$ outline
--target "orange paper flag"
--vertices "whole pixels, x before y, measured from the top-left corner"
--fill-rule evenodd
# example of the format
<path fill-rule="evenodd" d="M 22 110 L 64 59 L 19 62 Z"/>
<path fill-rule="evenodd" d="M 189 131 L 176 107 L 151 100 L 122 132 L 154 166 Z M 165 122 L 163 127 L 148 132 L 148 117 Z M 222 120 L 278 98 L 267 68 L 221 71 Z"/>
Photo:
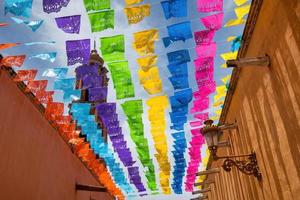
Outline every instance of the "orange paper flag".
<path fill-rule="evenodd" d="M 53 97 L 54 91 L 39 91 L 35 94 L 36 96 L 36 100 L 37 98 L 38 103 L 47 104 L 53 101 Z"/>
<path fill-rule="evenodd" d="M 63 103 L 55 102 L 51 102 L 47 104 L 45 111 L 45 117 L 50 120 L 54 120 L 53 121 L 58 117 L 63 115 L 64 111 L 64 105 Z"/>
<path fill-rule="evenodd" d="M 4 44 L 0 44 L 0 50 L 2 50 L 16 46 L 20 44 L 21 43 L 6 43 Z"/>
<path fill-rule="evenodd" d="M 17 73 L 16 78 L 15 76 L 14 81 L 18 82 L 25 81 L 30 81 L 34 80 L 35 77 L 37 73 L 37 70 L 18 70 Z"/>
<path fill-rule="evenodd" d="M 56 123 L 60 125 L 61 124 L 69 124 L 71 121 L 71 116 L 69 115 L 65 115 L 67 116 L 60 116 L 56 119 Z"/>
<path fill-rule="evenodd" d="M 8 56 L 3 58 L 0 63 L 0 66 L 2 66 L 2 65 L 6 67 L 14 67 L 12 66 L 20 67 L 22 66 L 25 60 L 26 56 L 24 55 L 18 55 L 16 56 Z"/>
<path fill-rule="evenodd" d="M 35 94 L 39 91 L 45 91 L 45 90 L 47 86 L 48 81 L 46 80 L 33 80 L 29 81 L 26 89 L 25 92 L 31 92 Z"/>

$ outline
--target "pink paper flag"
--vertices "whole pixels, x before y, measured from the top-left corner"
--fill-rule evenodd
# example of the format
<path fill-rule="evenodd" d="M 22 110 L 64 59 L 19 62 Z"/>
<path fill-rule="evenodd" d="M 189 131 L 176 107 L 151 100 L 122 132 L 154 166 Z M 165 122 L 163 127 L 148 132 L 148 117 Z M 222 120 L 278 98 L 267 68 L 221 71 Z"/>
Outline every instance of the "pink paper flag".
<path fill-rule="evenodd" d="M 198 0 L 197 3 L 198 12 L 209 12 L 218 11 L 222 11 L 223 7 L 223 0 Z"/>
<path fill-rule="evenodd" d="M 196 100 L 193 102 L 194 106 L 191 110 L 191 113 L 200 112 L 201 112 L 205 110 L 209 107 L 209 99 L 207 96 L 206 98 L 198 100 Z"/>
<path fill-rule="evenodd" d="M 213 43 L 197 45 L 196 48 L 196 52 L 198 56 L 198 57 L 202 58 L 207 57 L 215 57 L 217 48 L 217 46 L 215 42 L 213 42 Z"/>
<path fill-rule="evenodd" d="M 198 71 L 204 68 L 205 69 L 210 68 L 214 68 L 214 57 L 199 57 L 201 58 L 196 58 L 198 59 L 194 60 L 194 63 L 196 71 Z"/>
<path fill-rule="evenodd" d="M 213 40 L 215 33 L 215 31 L 213 30 L 204 30 L 200 31 L 194 32 L 194 36 L 196 44 L 196 45 L 200 45 L 204 43 L 211 43 Z"/>
<path fill-rule="evenodd" d="M 199 165 L 202 159 L 201 158 L 201 147 L 203 143 L 204 145 L 204 137 L 201 135 L 196 135 L 195 137 L 195 132 L 200 132 L 200 131 L 199 127 L 198 129 L 193 129 L 192 132 L 193 136 L 191 142 L 190 141 L 189 154 L 191 159 L 189 163 L 188 164 L 186 179 L 185 184 L 185 190 L 188 191 L 192 191 L 193 189 L 193 185 L 196 179 L 196 172 L 198 171 Z"/>
<path fill-rule="evenodd" d="M 198 99 L 206 96 L 210 94 L 215 92 L 216 88 L 216 83 L 217 82 L 213 81 L 209 83 L 208 83 L 203 86 L 201 84 L 201 88 L 200 86 L 199 91 L 194 92 L 193 94 L 194 98 Z"/>
<path fill-rule="evenodd" d="M 222 24 L 224 16 L 223 12 L 220 13 L 208 16 L 201 18 L 201 21 L 206 28 L 212 30 L 217 30 L 221 28 L 222 28 Z"/>
<path fill-rule="evenodd" d="M 193 136 L 196 136 L 201 134 L 200 131 L 200 129 L 198 128 L 194 129 L 192 129 L 191 132 Z"/>
<path fill-rule="evenodd" d="M 214 74 L 212 73 L 196 73 L 195 75 L 197 84 L 199 88 L 203 87 L 203 86 L 212 82 L 213 80 Z"/>
<path fill-rule="evenodd" d="M 190 121 L 190 126 L 193 127 L 202 126 L 203 125 L 203 121 L 192 121 L 191 123 Z"/>
<path fill-rule="evenodd" d="M 197 113 L 199 114 L 195 114 L 194 117 L 200 120 L 204 120 L 203 121 L 207 120 L 209 116 L 208 117 L 208 113 Z"/>

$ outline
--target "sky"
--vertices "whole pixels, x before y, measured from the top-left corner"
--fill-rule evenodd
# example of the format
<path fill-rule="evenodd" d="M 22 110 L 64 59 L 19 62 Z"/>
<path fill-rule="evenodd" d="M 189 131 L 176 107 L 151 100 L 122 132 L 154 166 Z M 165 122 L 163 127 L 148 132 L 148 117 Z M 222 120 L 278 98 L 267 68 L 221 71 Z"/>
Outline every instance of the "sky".
<path fill-rule="evenodd" d="M 4 55 L 17 55 L 21 54 L 32 55 L 42 53 L 57 52 L 57 57 L 54 63 L 37 59 L 27 59 L 21 69 L 38 69 L 38 73 L 36 79 L 47 79 L 49 82 L 46 90 L 53 90 L 53 78 L 46 78 L 41 76 L 43 72 L 47 69 L 55 67 L 69 67 L 68 77 L 74 77 L 74 71 L 77 65 L 73 66 L 67 66 L 67 59 L 65 47 L 65 42 L 68 40 L 91 39 L 96 41 L 98 50 L 99 46 L 99 38 L 101 37 L 124 34 L 126 46 L 125 56 L 129 63 L 132 78 L 136 93 L 135 98 L 120 100 L 116 100 L 115 91 L 114 92 L 112 81 L 109 82 L 109 90 L 108 102 L 117 102 L 117 109 L 120 123 L 128 145 L 132 153 L 133 157 L 140 169 L 140 175 L 146 187 L 146 179 L 142 171 L 143 167 L 138 158 L 133 141 L 130 137 L 128 125 L 120 104 L 126 100 L 139 99 L 143 99 L 144 107 L 144 112 L 143 117 L 145 136 L 148 140 L 151 155 L 155 166 L 157 184 L 159 187 L 159 179 L 158 174 L 159 170 L 157 162 L 153 155 L 155 154 L 154 144 L 150 132 L 150 126 L 147 116 L 147 108 L 145 101 L 150 97 L 139 84 L 137 72 L 139 68 L 135 59 L 139 57 L 132 47 L 133 37 L 133 33 L 153 28 L 159 29 L 159 38 L 167 37 L 167 31 L 166 26 L 177 23 L 191 20 L 192 32 L 205 29 L 198 19 L 211 13 L 202 14 L 197 12 L 196 5 L 197 0 L 188 0 L 188 17 L 182 18 L 172 18 L 167 21 L 164 17 L 163 12 L 159 0 L 144 0 L 144 3 L 151 3 L 151 15 L 138 24 L 128 25 L 126 17 L 123 11 L 125 5 L 123 0 L 111 0 L 112 9 L 115 9 L 115 28 L 92 34 L 87 13 L 83 4 L 83 0 L 71 0 L 67 7 L 63 7 L 60 12 L 47 14 L 43 11 L 42 4 L 42 0 L 33 0 L 33 4 L 31 20 L 44 20 L 43 24 L 36 32 L 32 32 L 25 24 L 16 24 L 10 17 L 14 16 L 10 14 L 4 15 L 4 1 L 0 0 L 0 23 L 9 23 L 9 26 L 0 29 L 0 43 L 19 42 L 23 43 L 30 42 L 55 41 L 55 45 L 45 45 L 21 46 L 8 49 L 1 52 Z M 167 64 L 166 53 L 177 50 L 184 49 L 189 49 L 192 60 L 196 58 L 194 39 L 190 39 L 184 42 L 180 41 L 173 44 L 167 48 L 164 47 L 161 38 L 155 44 L 155 52 L 158 56 L 158 65 L 159 71 L 163 84 L 163 94 L 170 96 L 174 95 L 174 90 L 168 78 L 170 74 L 167 68 Z M 242 34 L 244 26 L 234 26 L 236 27 L 224 28 L 216 32 L 215 39 L 217 43 L 217 55 L 215 59 L 215 79 L 218 85 L 222 85 L 221 78 L 231 73 L 230 69 L 219 68 L 224 62 L 219 55 L 226 52 L 230 51 L 231 44 L 226 42 L 227 36 L 238 36 Z M 54 17 L 69 16 L 71 15 L 81 15 L 81 28 L 79 34 L 68 34 L 57 28 Z M 139 196 L 130 199 L 158 200 L 163 199 L 171 199 L 176 200 L 192 198 L 191 192 L 180 195 L 173 194 L 171 195 L 160 195 L 139 197 Z M 223 23 L 235 17 L 234 10 L 236 6 L 233 0 L 224 0 L 224 18 Z M 194 68 L 191 61 L 188 65 L 190 86 L 195 92 L 197 88 L 194 76 Z M 172 168 L 174 165 L 174 161 L 171 153 L 173 141 L 171 134 L 172 130 L 168 129 L 165 132 L 168 138 L 169 154 L 168 153 Z M 185 130 L 187 141 L 190 141 L 191 137 L 190 131 L 191 127 L 186 123 Z M 55 100 L 62 102 L 62 91 L 55 91 Z M 165 116 L 167 120 L 167 127 L 171 126 L 168 113 L 172 110 L 168 107 Z M 214 116 L 214 109 L 209 109 L 210 116 Z M 205 155 L 205 144 L 202 150 L 203 158 Z M 189 160 L 188 153 L 185 156 L 187 164 Z M 187 120 L 192 121 L 193 117 L 189 115 Z M 171 184 L 173 178 L 171 173 Z M 114 157 L 118 160 L 118 156 Z M 200 166 L 200 170 L 204 166 Z M 127 170 L 123 171 L 127 174 Z"/>

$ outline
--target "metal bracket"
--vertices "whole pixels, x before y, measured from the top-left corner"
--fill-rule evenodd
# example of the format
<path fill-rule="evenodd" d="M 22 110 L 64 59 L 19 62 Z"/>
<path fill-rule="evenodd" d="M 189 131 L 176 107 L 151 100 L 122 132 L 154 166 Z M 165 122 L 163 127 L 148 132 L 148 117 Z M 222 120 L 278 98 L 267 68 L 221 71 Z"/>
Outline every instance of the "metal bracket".
<path fill-rule="evenodd" d="M 222 141 L 218 143 L 218 147 L 231 147 L 231 141 L 229 140 L 225 141 Z"/>
<path fill-rule="evenodd" d="M 222 166 L 225 171 L 230 172 L 233 166 L 236 166 L 237 169 L 243 173 L 247 175 L 252 175 L 258 179 L 259 181 L 262 179 L 262 175 L 259 169 L 257 161 L 255 152 L 252 152 L 252 153 L 248 155 L 236 156 L 227 156 L 229 157 L 224 156 L 225 159 Z M 245 157 L 243 156 L 247 156 L 247 160 L 235 160 L 231 158 L 240 157 Z"/>
<path fill-rule="evenodd" d="M 233 67 L 231 68 L 242 67 L 259 66 L 270 66 L 271 62 L 270 57 L 267 55 L 261 57 L 245 58 L 239 58 L 235 60 L 227 60 L 226 63 L 228 68 Z"/>
<path fill-rule="evenodd" d="M 204 195 L 202 196 L 190 199 L 191 200 L 201 200 L 208 199 L 208 196 L 206 195 Z"/>
<path fill-rule="evenodd" d="M 194 186 L 203 186 L 209 184 L 215 183 L 215 181 L 213 180 L 204 180 L 206 181 L 195 183 L 194 182 Z"/>
<path fill-rule="evenodd" d="M 221 171 L 220 168 L 213 168 L 208 170 L 207 170 L 196 173 L 196 176 L 207 175 L 208 174 L 219 173 Z"/>
<path fill-rule="evenodd" d="M 205 188 L 205 189 L 194 191 L 192 192 L 193 196 L 195 194 L 199 194 L 209 192 L 211 191 L 211 188 Z"/>
<path fill-rule="evenodd" d="M 76 191 L 80 190 L 82 191 L 86 191 L 101 192 L 107 192 L 107 189 L 105 188 L 100 186 L 86 185 L 76 183 L 75 186 Z"/>

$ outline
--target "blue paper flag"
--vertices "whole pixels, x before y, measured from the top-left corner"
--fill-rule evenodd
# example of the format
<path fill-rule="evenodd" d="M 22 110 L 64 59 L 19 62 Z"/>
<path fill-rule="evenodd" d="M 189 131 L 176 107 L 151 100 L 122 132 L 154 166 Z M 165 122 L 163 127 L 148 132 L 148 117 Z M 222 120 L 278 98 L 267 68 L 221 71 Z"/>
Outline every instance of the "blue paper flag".
<path fill-rule="evenodd" d="M 188 76 L 171 76 L 173 77 L 169 77 L 169 79 L 173 86 L 175 90 L 180 89 L 184 89 L 189 88 Z"/>
<path fill-rule="evenodd" d="M 64 102 L 69 102 L 79 100 L 81 96 L 81 90 L 80 90 L 66 89 L 68 90 L 64 90 L 64 93 L 63 98 Z"/>
<path fill-rule="evenodd" d="M 168 62 L 171 64 L 179 64 L 183 63 L 190 62 L 191 59 L 190 58 L 189 51 L 186 49 L 182 50 L 180 50 L 167 53 Z"/>
<path fill-rule="evenodd" d="M 164 13 L 165 18 L 168 19 L 172 17 L 187 17 L 187 0 L 167 0 L 169 1 L 165 1 L 161 2 L 161 3 Z"/>
<path fill-rule="evenodd" d="M 67 90 L 75 88 L 75 78 L 66 78 L 64 79 L 56 79 L 54 82 L 54 90 Z"/>
<path fill-rule="evenodd" d="M 56 52 L 52 52 L 50 53 L 45 53 L 34 55 L 29 57 L 29 59 L 36 58 L 38 58 L 42 60 L 46 60 L 51 62 L 53 63 L 56 59 Z"/>
<path fill-rule="evenodd" d="M 48 44 L 49 45 L 53 45 L 57 42 L 53 41 L 47 41 L 49 42 L 45 41 L 47 42 L 33 42 L 23 43 L 22 45 L 28 46 L 37 45 L 47 45 Z"/>
<path fill-rule="evenodd" d="M 172 43 L 178 41 L 184 41 L 188 39 L 193 38 L 193 34 L 192 33 L 190 21 L 185 21 L 187 22 L 184 22 L 172 25 L 167 27 L 168 31 L 169 37 L 167 37 L 163 38 L 163 42 L 165 47 L 167 47 Z"/>
<path fill-rule="evenodd" d="M 233 52 L 234 52 L 238 51 L 241 45 L 242 39 L 242 38 L 243 37 L 239 36 L 237 37 L 232 41 L 231 50 Z"/>
<path fill-rule="evenodd" d="M 33 21 L 18 19 L 20 18 L 10 17 L 18 24 L 19 24 L 23 23 L 29 27 L 34 32 L 38 29 L 39 29 L 42 24 L 43 24 L 44 20 L 33 20 Z"/>
<path fill-rule="evenodd" d="M 168 67 L 169 70 L 172 75 L 177 76 L 181 76 L 183 75 L 188 76 L 188 70 L 187 63 L 182 63 L 180 64 L 169 64 Z"/>
<path fill-rule="evenodd" d="M 42 76 L 47 77 L 56 78 L 61 79 L 66 77 L 68 70 L 68 68 L 52 68 L 45 70 L 42 75 Z"/>
<path fill-rule="evenodd" d="M 4 3 L 5 11 L 5 16 L 8 13 L 10 13 L 16 16 L 22 16 L 28 18 L 31 16 L 32 2 L 34 0 L 5 0 L 5 5 Z"/>

